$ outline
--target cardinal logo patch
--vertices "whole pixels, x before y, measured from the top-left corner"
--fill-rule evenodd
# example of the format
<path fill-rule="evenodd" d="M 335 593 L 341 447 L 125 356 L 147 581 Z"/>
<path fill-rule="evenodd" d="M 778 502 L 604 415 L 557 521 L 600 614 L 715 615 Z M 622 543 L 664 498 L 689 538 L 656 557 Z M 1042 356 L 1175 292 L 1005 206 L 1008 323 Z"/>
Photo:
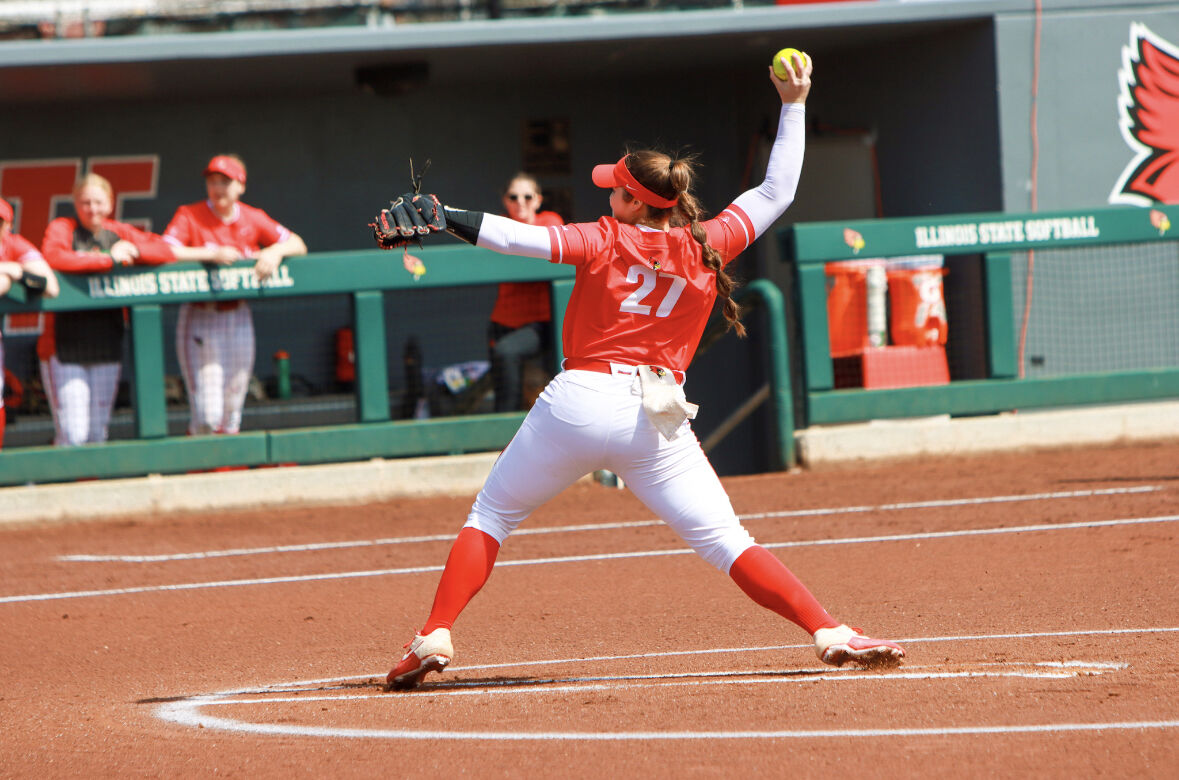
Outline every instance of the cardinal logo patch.
<path fill-rule="evenodd" d="M 1131 24 L 1129 45 L 1123 47 L 1122 68 L 1118 73 L 1122 91 L 1119 100 L 1120 128 L 1123 138 L 1135 155 L 1124 170 L 1109 197 L 1109 202 L 1142 206 L 1179 203 L 1179 48 L 1157 36 L 1143 24 Z"/>
<path fill-rule="evenodd" d="M 844 242 L 852 249 L 854 254 L 858 254 L 860 250 L 866 246 L 865 240 L 859 232 L 849 228 L 845 228 L 843 232 Z"/>

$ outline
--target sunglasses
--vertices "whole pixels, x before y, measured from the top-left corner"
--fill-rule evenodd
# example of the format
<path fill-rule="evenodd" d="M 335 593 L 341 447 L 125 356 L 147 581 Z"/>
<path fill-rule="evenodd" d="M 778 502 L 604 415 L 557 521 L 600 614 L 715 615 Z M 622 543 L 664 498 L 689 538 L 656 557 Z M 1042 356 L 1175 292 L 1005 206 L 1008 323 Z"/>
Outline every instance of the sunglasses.
<path fill-rule="evenodd" d="M 511 201 L 516 202 L 522 199 L 527 202 L 531 202 L 535 196 L 532 194 L 527 194 L 521 195 L 514 193 L 507 196 Z"/>

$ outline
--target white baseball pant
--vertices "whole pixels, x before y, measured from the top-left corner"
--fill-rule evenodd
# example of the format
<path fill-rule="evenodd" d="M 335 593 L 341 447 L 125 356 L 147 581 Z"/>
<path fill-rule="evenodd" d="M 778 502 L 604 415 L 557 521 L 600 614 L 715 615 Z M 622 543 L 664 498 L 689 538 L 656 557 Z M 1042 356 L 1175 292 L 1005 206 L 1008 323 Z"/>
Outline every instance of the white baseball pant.
<path fill-rule="evenodd" d="M 605 468 L 622 477 L 628 489 L 684 539 L 701 557 L 727 574 L 734 561 L 756 542 L 741 525 L 722 486 L 686 420 L 674 440 L 669 441 L 659 433 L 643 412 L 640 385 L 633 373 L 608 374 L 581 370 L 563 371 L 545 388 L 514 438 L 495 463 L 469 514 L 466 525 L 487 533 L 501 543 L 532 511 L 586 474 Z"/>
<path fill-rule="evenodd" d="M 77 446 L 88 443 L 98 443 L 107 441 L 109 423 L 115 400 L 121 368 L 120 363 L 77 364 L 61 362 L 55 355 L 40 364 L 43 384 L 55 425 L 55 446 Z"/>
<path fill-rule="evenodd" d="M 240 429 L 241 419 L 255 358 L 255 335 L 251 312 L 245 303 L 226 311 L 203 305 L 183 304 L 179 311 L 176 338 L 177 354 L 190 404 L 191 418 L 188 430 L 190 434 L 237 433 Z"/>

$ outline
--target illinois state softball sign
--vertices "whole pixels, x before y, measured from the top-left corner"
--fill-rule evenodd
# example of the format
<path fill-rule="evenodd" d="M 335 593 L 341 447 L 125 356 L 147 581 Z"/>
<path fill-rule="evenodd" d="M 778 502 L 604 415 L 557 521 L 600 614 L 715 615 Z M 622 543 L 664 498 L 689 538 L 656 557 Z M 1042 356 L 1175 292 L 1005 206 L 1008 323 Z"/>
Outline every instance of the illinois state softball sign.
<path fill-rule="evenodd" d="M 296 284 L 286 264 L 279 266 L 271 277 L 260 281 L 251 267 L 233 267 L 213 269 L 159 270 L 117 275 L 91 275 L 86 278 L 87 284 L 86 290 L 91 298 L 130 298 L 166 295 L 200 295 L 212 293 L 292 287 Z"/>
<path fill-rule="evenodd" d="M 1159 37 L 1144 25 L 1131 25 L 1129 44 L 1123 48 L 1122 67 L 1119 73 L 1121 92 L 1119 99 L 1120 127 L 1123 138 L 1135 154 L 1120 176 L 1109 198 L 1110 203 L 1144 206 L 1179 203 L 1179 47 Z"/>

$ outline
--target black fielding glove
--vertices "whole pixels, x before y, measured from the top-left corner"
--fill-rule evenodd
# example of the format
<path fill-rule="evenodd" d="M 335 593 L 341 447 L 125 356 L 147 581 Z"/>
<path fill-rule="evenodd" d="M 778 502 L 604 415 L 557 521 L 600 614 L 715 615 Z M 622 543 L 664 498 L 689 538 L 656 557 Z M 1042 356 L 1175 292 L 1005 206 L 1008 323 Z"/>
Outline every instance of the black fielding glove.
<path fill-rule="evenodd" d="M 391 203 L 390 207 L 381 211 L 370 225 L 373 229 L 377 245 L 383 249 L 393 249 L 406 247 L 411 243 L 419 243 L 423 237 L 446 230 L 446 220 L 443 207 L 438 198 L 432 194 L 422 194 L 410 192 L 401 196 Z"/>

